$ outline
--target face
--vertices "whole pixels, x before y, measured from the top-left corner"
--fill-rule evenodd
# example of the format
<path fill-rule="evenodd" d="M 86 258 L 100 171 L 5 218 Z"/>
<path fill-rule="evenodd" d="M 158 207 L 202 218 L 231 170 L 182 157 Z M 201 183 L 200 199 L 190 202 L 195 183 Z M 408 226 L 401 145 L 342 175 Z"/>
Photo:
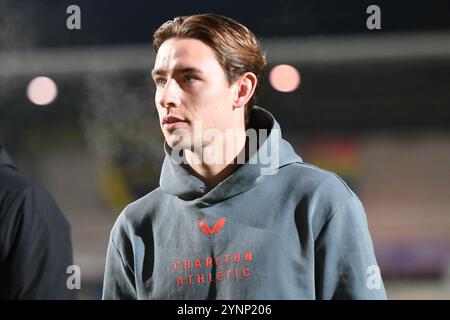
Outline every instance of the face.
<path fill-rule="evenodd" d="M 199 135 L 199 124 L 201 124 L 202 132 L 212 129 L 217 129 L 223 133 L 227 129 L 240 128 L 242 117 L 236 115 L 236 111 L 233 104 L 237 94 L 236 86 L 228 83 L 225 73 L 217 60 L 215 53 L 211 48 L 199 40 L 195 39 L 180 39 L 172 38 L 164 42 L 159 49 L 156 58 L 152 76 L 156 86 L 155 103 L 159 116 L 161 128 L 167 143 L 170 147 L 187 148 L 191 149 L 195 146 L 204 146 L 209 143 L 203 134 Z M 198 127 L 194 136 L 194 123 Z"/>

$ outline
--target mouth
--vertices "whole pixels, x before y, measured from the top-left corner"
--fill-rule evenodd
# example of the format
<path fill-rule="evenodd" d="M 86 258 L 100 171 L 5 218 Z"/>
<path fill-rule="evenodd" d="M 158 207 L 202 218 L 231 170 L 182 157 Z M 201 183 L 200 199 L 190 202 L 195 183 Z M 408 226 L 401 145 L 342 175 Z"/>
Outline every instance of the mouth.
<path fill-rule="evenodd" d="M 172 116 L 165 116 L 161 122 L 164 129 L 171 130 L 176 129 L 185 125 L 186 121 L 182 119 Z"/>

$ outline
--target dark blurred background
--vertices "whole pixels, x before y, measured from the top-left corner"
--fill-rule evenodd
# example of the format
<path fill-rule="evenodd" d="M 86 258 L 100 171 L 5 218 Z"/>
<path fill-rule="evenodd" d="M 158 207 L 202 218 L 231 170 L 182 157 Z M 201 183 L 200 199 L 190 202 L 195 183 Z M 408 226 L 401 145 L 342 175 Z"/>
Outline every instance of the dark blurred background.
<path fill-rule="evenodd" d="M 257 36 L 267 54 L 268 64 L 258 104 L 271 111 L 280 123 L 285 135 L 305 161 L 335 171 L 347 181 L 363 201 L 388 295 L 391 299 L 450 299 L 450 2 L 446 1 L 246 1 L 131 1 L 0 0 L 0 141 L 14 158 L 22 171 L 51 191 L 72 225 L 75 263 L 82 268 L 82 287 L 79 298 L 96 299 L 100 297 L 106 249 L 110 228 L 125 205 L 157 187 L 163 153 L 163 141 L 153 100 L 154 90 L 150 75 L 154 60 L 151 44 L 153 32 L 161 23 L 178 15 L 212 12 L 229 16 L 248 26 Z M 285 63 L 294 68 L 294 77 L 283 80 L 297 82 L 289 92 L 279 91 L 278 80 L 286 74 L 276 74 L 274 67 Z M 81 11 L 81 29 L 69 30 L 66 25 L 69 5 L 78 5 Z M 381 11 L 381 29 L 368 30 L 366 22 L 371 14 L 365 12 L 369 5 L 377 5 Z M 35 104 L 43 92 L 52 102 L 43 105 Z M 31 84 L 36 77 L 49 77 L 56 87 L 39 78 Z"/>

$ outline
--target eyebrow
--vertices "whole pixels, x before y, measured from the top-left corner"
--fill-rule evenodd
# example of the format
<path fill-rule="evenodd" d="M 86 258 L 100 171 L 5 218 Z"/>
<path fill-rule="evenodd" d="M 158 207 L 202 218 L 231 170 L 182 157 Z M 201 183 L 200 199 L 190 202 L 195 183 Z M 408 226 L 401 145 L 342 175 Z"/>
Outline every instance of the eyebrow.
<path fill-rule="evenodd" d="M 174 73 L 195 73 L 202 74 L 203 72 L 203 71 L 197 68 L 191 67 L 180 67 L 182 68 L 178 68 L 174 69 Z M 152 77 L 154 77 L 157 75 L 165 75 L 168 73 L 166 69 L 159 68 L 157 69 L 153 69 L 151 72 Z"/>

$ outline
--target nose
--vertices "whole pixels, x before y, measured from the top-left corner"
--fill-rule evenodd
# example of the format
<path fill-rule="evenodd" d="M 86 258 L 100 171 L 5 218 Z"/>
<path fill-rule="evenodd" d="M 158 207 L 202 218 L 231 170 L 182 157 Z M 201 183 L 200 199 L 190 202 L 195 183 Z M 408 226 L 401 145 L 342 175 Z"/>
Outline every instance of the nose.
<path fill-rule="evenodd" d="M 164 86 L 157 91 L 159 105 L 164 108 L 172 107 L 176 107 L 179 105 L 180 101 L 180 93 L 181 89 L 178 84 L 176 80 L 171 78 L 167 80 Z"/>

